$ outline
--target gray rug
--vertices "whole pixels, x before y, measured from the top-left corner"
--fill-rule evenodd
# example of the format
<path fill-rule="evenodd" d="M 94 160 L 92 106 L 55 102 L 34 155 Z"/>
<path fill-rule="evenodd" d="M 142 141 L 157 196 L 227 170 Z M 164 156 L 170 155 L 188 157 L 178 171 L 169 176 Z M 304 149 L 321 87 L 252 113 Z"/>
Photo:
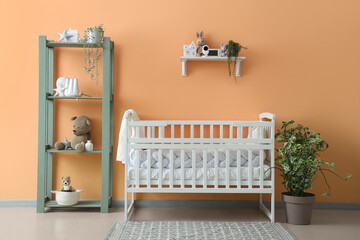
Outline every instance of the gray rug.
<path fill-rule="evenodd" d="M 166 221 L 160 222 L 138 221 L 129 221 L 127 222 L 116 222 L 110 230 L 104 240 L 183 240 L 230 240 L 251 239 L 256 240 L 260 239 L 265 240 L 271 239 L 282 240 L 291 240 L 296 239 L 281 223 L 259 222 L 212 222 L 190 221 Z"/>

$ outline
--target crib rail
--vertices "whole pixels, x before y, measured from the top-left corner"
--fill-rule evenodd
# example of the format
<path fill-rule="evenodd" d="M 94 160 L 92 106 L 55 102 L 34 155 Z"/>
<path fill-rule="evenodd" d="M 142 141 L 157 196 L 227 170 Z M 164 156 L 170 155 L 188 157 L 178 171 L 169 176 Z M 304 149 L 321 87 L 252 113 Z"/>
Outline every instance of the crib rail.
<path fill-rule="evenodd" d="M 133 135 L 128 138 L 127 152 L 134 152 L 136 157 L 135 164 L 131 169 L 136 173 L 130 178 L 130 158 L 128 157 L 125 167 L 125 192 L 134 194 L 136 192 L 199 193 L 259 193 L 262 202 L 262 194 L 271 193 L 271 218 L 273 222 L 274 196 L 274 184 L 275 178 L 274 173 L 275 115 L 268 113 L 261 113 L 258 121 L 179 121 L 175 120 L 159 121 L 153 121 L 143 120 L 126 122 L 128 128 L 132 128 Z M 219 153 L 225 154 L 225 166 L 219 167 Z M 157 165 L 155 169 L 151 168 L 154 151 L 157 155 Z M 236 153 L 236 166 L 230 166 L 231 162 L 230 155 Z M 142 161 L 146 168 L 140 168 L 140 154 L 146 154 L 146 159 Z M 208 156 L 210 152 L 214 162 L 213 167 L 208 167 Z M 258 166 L 253 166 L 253 156 L 256 152 L 259 162 Z M 196 176 L 199 169 L 195 166 L 201 162 L 202 177 Z M 242 160 L 244 156 L 248 159 L 247 166 L 242 166 Z M 176 159 L 180 161 L 180 167 L 176 170 L 174 163 Z M 191 158 L 191 167 L 185 167 L 185 161 L 189 161 Z M 168 167 L 164 168 L 165 160 L 169 162 Z M 164 159 L 165 152 L 169 158 Z M 141 178 L 145 171 L 146 177 Z M 200 155 L 200 161 L 195 157 Z M 210 172 L 215 176 L 209 177 Z M 185 175 L 190 172 L 191 177 Z M 180 156 L 175 156 L 175 152 Z"/>

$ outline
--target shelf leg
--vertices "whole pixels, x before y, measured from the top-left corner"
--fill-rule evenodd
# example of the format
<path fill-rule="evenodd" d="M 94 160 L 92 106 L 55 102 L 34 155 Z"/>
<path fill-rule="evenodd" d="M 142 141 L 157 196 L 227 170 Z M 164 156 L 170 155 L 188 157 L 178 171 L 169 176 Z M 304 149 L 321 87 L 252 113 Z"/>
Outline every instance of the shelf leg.
<path fill-rule="evenodd" d="M 47 155 L 45 151 L 46 139 L 46 128 L 44 127 L 46 123 L 46 82 L 48 77 L 47 73 L 48 59 L 48 50 L 46 46 L 46 36 L 40 36 L 39 39 L 39 118 L 38 122 L 39 126 L 38 131 L 38 167 L 37 190 L 37 213 L 43 213 L 45 209 L 46 179 L 47 181 L 46 167 Z"/>
<path fill-rule="evenodd" d="M 47 146 L 48 144 L 52 149 L 53 143 L 53 128 L 54 106 L 54 101 L 46 101 L 47 106 L 46 119 L 47 117 L 46 123 Z M 46 87 L 47 93 L 49 93 L 53 92 L 54 84 L 54 48 L 48 48 L 48 78 L 46 82 Z M 52 175 L 53 177 L 53 154 L 49 153 L 46 153 L 47 157 L 45 158 L 47 159 L 46 164 L 47 170 L 46 179 L 47 177 L 46 184 L 46 195 L 50 201 L 51 199 L 52 201 L 52 192 L 51 194 L 53 180 Z"/>
<path fill-rule="evenodd" d="M 236 63 L 236 77 L 240 77 L 241 75 L 241 60 L 237 60 Z"/>
<path fill-rule="evenodd" d="M 187 62 L 188 61 L 184 60 L 182 62 L 182 76 L 185 77 L 187 76 Z"/>
<path fill-rule="evenodd" d="M 110 50 L 111 44 L 109 37 L 104 38 L 103 53 L 103 91 L 102 114 L 102 153 L 101 184 L 101 213 L 108 213 L 109 205 L 108 199 L 110 195 L 110 178 L 109 176 L 111 168 L 112 159 L 110 159 L 111 153 L 110 155 L 111 121 L 110 119 L 111 115 L 111 108 L 110 101 L 112 76 L 111 67 L 111 54 Z"/>

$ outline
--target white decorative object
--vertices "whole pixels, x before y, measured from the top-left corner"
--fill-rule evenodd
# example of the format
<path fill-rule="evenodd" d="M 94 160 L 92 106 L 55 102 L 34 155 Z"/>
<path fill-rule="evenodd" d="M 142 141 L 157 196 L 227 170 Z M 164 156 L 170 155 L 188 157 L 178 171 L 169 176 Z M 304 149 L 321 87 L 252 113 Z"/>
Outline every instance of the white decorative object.
<path fill-rule="evenodd" d="M 93 151 L 93 144 L 91 140 L 87 140 L 87 143 L 85 145 L 85 150 L 88 151 Z"/>
<path fill-rule="evenodd" d="M 53 89 L 57 92 L 53 95 L 55 96 L 59 95 L 61 97 L 65 96 L 68 97 L 76 97 L 79 91 L 78 84 L 78 80 L 75 78 L 74 78 L 61 77 L 57 79 L 56 84 L 57 89 Z"/>
<path fill-rule="evenodd" d="M 187 57 L 183 56 L 185 57 L 181 57 L 182 65 L 182 76 L 187 76 L 187 61 L 228 61 L 228 58 L 226 57 L 215 57 L 211 56 L 205 57 Z M 240 77 L 241 73 L 241 61 L 245 60 L 245 57 L 238 57 L 236 63 L 236 76 L 239 77 Z M 232 56 L 231 61 L 235 61 L 235 57 L 233 57 Z"/>
<path fill-rule="evenodd" d="M 270 113 L 261 113 L 258 120 L 252 121 L 214 121 L 148 120 L 140 120 L 131 121 L 134 116 L 133 110 L 129 110 L 124 113 L 121 129 L 126 130 L 122 136 L 120 129 L 118 148 L 123 149 L 125 169 L 124 180 L 125 195 L 124 204 L 124 216 L 126 222 L 135 203 L 134 196 L 128 206 L 128 193 L 206 193 L 260 194 L 259 208 L 270 218 L 271 222 L 275 222 L 275 115 Z M 271 201 L 269 209 L 263 203 L 263 197 L 266 193 Z M 259 138 L 254 138 L 253 132 L 257 132 L 256 128 L 261 128 Z M 241 167 L 241 161 L 247 158 L 247 164 Z M 243 137 L 247 129 L 249 133 L 249 138 Z M 207 165 L 209 159 L 213 160 L 213 165 Z M 176 166 L 175 162 L 181 162 L 180 166 Z M 130 165 L 133 158 L 135 165 Z M 208 59 L 198 57 L 196 59 Z M 170 163 L 166 166 L 166 161 Z M 125 140 L 121 137 L 125 136 Z"/>
<path fill-rule="evenodd" d="M 76 43 L 79 42 L 79 35 L 77 30 L 73 30 L 70 28 L 71 29 L 67 32 L 70 37 L 68 37 L 67 42 L 72 42 Z"/>
<path fill-rule="evenodd" d="M 83 190 L 74 189 L 76 190 L 73 192 L 54 191 L 54 190 L 50 192 L 55 193 L 56 197 L 56 201 L 58 205 L 70 206 L 78 203 L 80 198 L 80 194 Z"/>
<path fill-rule="evenodd" d="M 195 57 L 196 55 L 196 46 L 194 41 L 192 41 L 191 45 L 184 45 L 184 56 L 185 56 L 192 57 L 190 56 Z"/>
<path fill-rule="evenodd" d="M 65 42 L 68 42 L 68 40 L 71 36 L 71 35 L 67 33 L 67 29 L 65 29 L 63 33 L 58 32 L 59 36 L 60 34 L 60 39 L 57 41 L 60 42 L 63 40 L 65 40 Z"/>

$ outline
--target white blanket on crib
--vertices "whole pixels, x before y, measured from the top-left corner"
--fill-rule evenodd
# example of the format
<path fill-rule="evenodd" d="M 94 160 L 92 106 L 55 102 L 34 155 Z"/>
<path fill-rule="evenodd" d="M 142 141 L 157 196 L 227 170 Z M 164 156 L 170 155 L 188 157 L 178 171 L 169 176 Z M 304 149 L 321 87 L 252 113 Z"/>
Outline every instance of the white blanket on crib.
<path fill-rule="evenodd" d="M 135 135 L 135 131 L 132 127 L 128 128 L 128 136 L 126 136 L 126 129 L 125 124 L 124 124 L 126 120 L 125 118 L 128 113 L 129 115 L 129 121 L 136 121 L 140 120 L 135 110 L 130 109 L 124 112 L 120 131 L 119 136 L 116 160 L 125 163 L 127 158 L 126 146 L 127 144 L 127 138 L 131 136 L 132 137 L 136 136 Z M 145 131 L 144 127 L 140 127 L 140 137 L 144 137 L 145 135 Z"/>
<path fill-rule="evenodd" d="M 147 152 L 148 150 L 130 150 L 130 166 L 135 167 L 136 163 L 137 156 L 139 153 L 139 160 L 140 168 L 148 168 Z M 160 168 L 159 157 L 159 150 L 152 150 L 151 153 L 150 162 L 151 168 Z M 162 168 L 170 168 L 170 150 L 162 150 Z M 192 150 L 184 150 L 184 168 L 192 168 Z M 209 150 L 211 151 L 206 151 L 206 158 L 207 168 L 214 168 L 215 154 L 213 150 Z M 196 168 L 202 168 L 204 161 L 203 150 L 198 151 L 198 149 L 195 153 L 195 160 Z M 252 166 L 260 166 L 260 160 L 264 161 L 265 157 L 265 153 L 261 160 L 259 154 L 259 150 L 252 150 Z M 218 150 L 218 166 L 222 168 L 226 167 L 226 150 Z M 181 168 L 181 151 L 177 150 L 173 152 L 173 157 L 174 169 Z M 229 157 L 230 167 L 237 167 L 237 150 L 229 150 Z M 248 150 L 241 150 L 241 154 L 240 161 L 241 166 L 248 166 Z"/>

